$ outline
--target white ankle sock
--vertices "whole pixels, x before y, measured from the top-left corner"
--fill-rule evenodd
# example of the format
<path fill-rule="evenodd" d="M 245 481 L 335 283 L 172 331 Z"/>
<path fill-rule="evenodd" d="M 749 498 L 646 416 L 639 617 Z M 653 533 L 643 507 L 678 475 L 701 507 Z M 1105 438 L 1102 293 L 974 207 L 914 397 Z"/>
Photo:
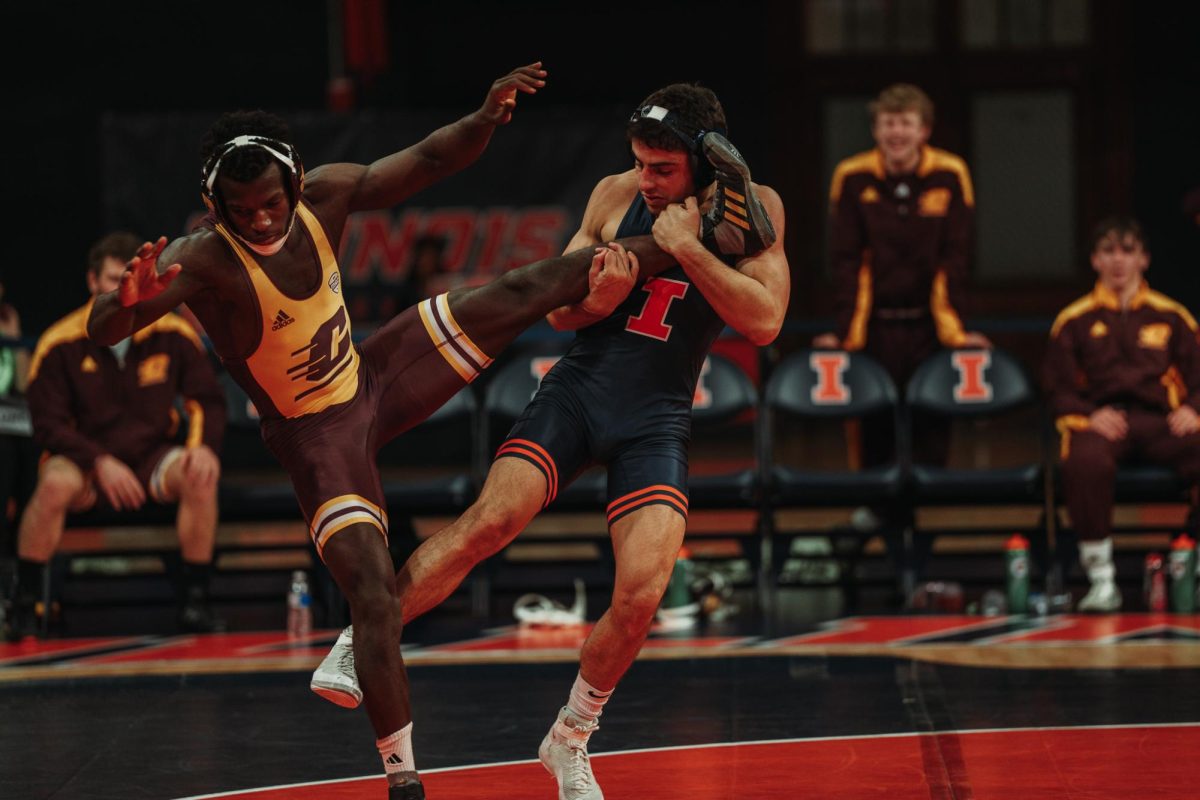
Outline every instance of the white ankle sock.
<path fill-rule="evenodd" d="M 388 775 L 399 772 L 416 771 L 415 761 L 413 757 L 411 739 L 412 721 L 405 726 L 387 737 L 377 740 L 376 744 L 383 760 L 385 771 Z"/>
<path fill-rule="evenodd" d="M 601 713 L 613 690 L 601 691 L 592 686 L 578 674 L 571 691 L 567 706 L 571 713 L 584 722 L 594 721 Z"/>
<path fill-rule="evenodd" d="M 1115 575 L 1112 547 L 1113 543 L 1111 537 L 1099 540 L 1091 541 L 1081 541 L 1079 545 L 1081 563 L 1085 570 L 1091 583 L 1113 582 Z"/>

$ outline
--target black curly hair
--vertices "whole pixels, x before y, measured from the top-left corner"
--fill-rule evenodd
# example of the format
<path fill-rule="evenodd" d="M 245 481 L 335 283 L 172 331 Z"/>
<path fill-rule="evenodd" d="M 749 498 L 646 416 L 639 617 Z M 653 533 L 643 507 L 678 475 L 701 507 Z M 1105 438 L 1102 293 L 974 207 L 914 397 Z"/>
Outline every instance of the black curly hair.
<path fill-rule="evenodd" d="M 713 91 L 697 83 L 679 83 L 666 86 L 652 93 L 641 102 L 639 109 L 654 104 L 667 109 L 688 127 L 697 131 L 728 131 L 725 114 L 720 102 Z M 666 150 L 690 150 L 690 146 L 668 127 L 654 119 L 640 117 L 627 124 L 626 135 L 630 141 L 637 139 L 652 148 Z"/>
<path fill-rule="evenodd" d="M 227 112 L 211 125 L 201 141 L 200 153 L 202 166 L 207 165 L 210 158 L 223 144 L 241 135 L 253 135 L 273 139 L 290 144 L 290 131 L 286 122 L 276 115 L 260 110 Z M 285 186 L 291 186 L 283 165 L 265 150 L 259 147 L 241 147 L 221 159 L 220 174 L 238 182 L 248 182 L 255 179 L 271 164 L 279 165 Z"/>

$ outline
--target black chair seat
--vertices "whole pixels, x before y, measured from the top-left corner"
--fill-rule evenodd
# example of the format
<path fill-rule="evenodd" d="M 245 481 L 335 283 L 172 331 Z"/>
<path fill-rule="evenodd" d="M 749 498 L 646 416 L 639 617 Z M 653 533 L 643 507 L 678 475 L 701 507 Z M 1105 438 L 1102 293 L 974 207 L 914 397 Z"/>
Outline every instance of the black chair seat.
<path fill-rule="evenodd" d="M 706 508 L 757 507 L 758 481 L 756 471 L 752 469 L 745 469 L 729 473 L 706 475 L 690 475 L 689 480 L 689 509 Z"/>
<path fill-rule="evenodd" d="M 114 527 L 138 525 L 174 525 L 178 505 L 172 504 L 161 504 L 148 500 L 140 509 L 119 511 L 106 507 L 102 509 L 93 509 L 85 512 L 68 514 L 65 525 L 70 528 L 77 527 L 91 528 Z"/>
<path fill-rule="evenodd" d="M 1188 488 L 1174 471 L 1166 467 L 1151 465 L 1127 465 L 1118 468 L 1115 486 L 1117 502 L 1133 501 L 1142 502 L 1177 502 L 1185 498 Z"/>
<path fill-rule="evenodd" d="M 466 509 L 475 497 L 474 482 L 469 474 L 453 474 L 445 476 L 414 479 L 398 479 L 386 481 L 383 487 L 389 513 L 422 514 L 447 514 Z"/>
<path fill-rule="evenodd" d="M 973 504 L 992 502 L 1041 502 L 1043 489 L 1043 469 L 1039 463 L 1007 468 L 968 470 L 914 464 L 911 471 L 913 485 L 922 501 Z"/>
<path fill-rule="evenodd" d="M 830 506 L 845 505 L 865 505 L 875 501 L 896 499 L 901 494 L 903 487 L 901 466 L 893 465 L 847 472 L 802 470 L 777 465 L 771 469 L 771 494 L 777 504 L 800 504 Z"/>

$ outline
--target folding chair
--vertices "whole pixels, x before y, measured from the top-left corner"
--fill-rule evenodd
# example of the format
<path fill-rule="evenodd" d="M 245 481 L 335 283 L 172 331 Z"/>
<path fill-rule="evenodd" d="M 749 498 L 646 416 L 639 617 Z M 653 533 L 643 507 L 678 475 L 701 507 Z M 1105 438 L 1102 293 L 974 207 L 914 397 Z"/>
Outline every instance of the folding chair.
<path fill-rule="evenodd" d="M 785 358 L 773 371 L 766 386 L 764 409 L 759 428 L 761 479 L 764 496 L 763 508 L 764 568 L 776 580 L 796 534 L 779 531 L 775 512 L 791 508 L 850 508 L 898 503 L 903 499 L 906 477 L 904 449 L 897 391 L 889 375 L 876 361 L 859 352 L 806 349 Z M 894 462 L 864 469 L 854 469 L 848 464 L 834 468 L 816 468 L 810 463 L 797 463 L 783 454 L 787 424 L 807 421 L 825 424 L 855 419 L 878 413 L 892 413 L 897 434 Z M 856 587 L 850 584 L 850 566 L 842 569 L 845 590 L 852 593 Z M 774 559 L 772 555 L 782 545 L 783 558 Z"/>
<path fill-rule="evenodd" d="M 1008 535 L 1018 531 L 1030 538 L 1043 567 L 1047 567 L 1055 549 L 1054 532 L 1047 527 L 1046 504 L 1045 442 L 1036 386 L 1018 360 L 1004 349 L 944 349 L 931 356 L 917 368 L 906 388 L 906 417 L 918 412 L 951 417 L 967 423 L 978 438 L 984 464 L 962 463 L 973 459 L 951 459 L 951 464 L 911 464 L 911 499 L 916 508 L 932 506 L 965 507 L 952 524 L 917 528 L 915 536 L 978 534 Z M 1033 523 L 996 520 L 996 515 L 981 511 L 972 520 L 971 507 L 986 509 L 991 506 L 1032 506 Z M 998 459 L 991 455 L 1003 445 L 1010 451 Z M 999 435 L 996 427 L 1008 423 L 1010 429 Z"/>

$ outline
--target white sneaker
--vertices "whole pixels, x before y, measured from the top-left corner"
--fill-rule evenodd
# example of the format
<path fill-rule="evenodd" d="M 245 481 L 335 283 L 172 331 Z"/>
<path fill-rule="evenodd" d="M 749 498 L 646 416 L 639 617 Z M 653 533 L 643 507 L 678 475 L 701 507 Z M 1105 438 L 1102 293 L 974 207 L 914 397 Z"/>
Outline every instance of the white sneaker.
<path fill-rule="evenodd" d="M 362 693 L 356 673 L 352 641 L 353 629 L 348 626 L 341 633 L 330 651 L 313 673 L 310 683 L 311 690 L 332 703 L 345 708 L 355 708 L 362 702 Z"/>
<path fill-rule="evenodd" d="M 1081 612 L 1112 612 L 1120 609 L 1122 602 L 1122 596 L 1114 581 L 1098 581 L 1092 584 L 1088 592 L 1078 603 L 1077 610 Z"/>
<path fill-rule="evenodd" d="M 595 780 L 590 765 L 587 749 L 588 738 L 598 727 L 598 722 L 581 723 L 564 707 L 560 712 L 558 718 L 541 743 L 538 753 L 542 764 L 557 780 L 559 788 L 558 800 L 603 800 L 603 794 Z"/>

